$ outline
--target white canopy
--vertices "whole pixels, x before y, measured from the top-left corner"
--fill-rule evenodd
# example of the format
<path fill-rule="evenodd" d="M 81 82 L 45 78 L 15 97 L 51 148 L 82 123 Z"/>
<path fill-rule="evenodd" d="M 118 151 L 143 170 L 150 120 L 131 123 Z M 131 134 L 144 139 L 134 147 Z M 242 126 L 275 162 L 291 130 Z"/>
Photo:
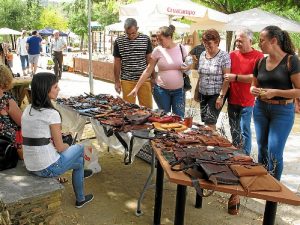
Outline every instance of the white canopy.
<path fill-rule="evenodd" d="M 145 33 L 150 32 L 154 32 L 158 31 L 159 27 L 163 26 L 168 25 L 162 21 L 156 20 L 158 21 L 149 20 L 151 21 L 138 21 L 139 30 Z M 175 26 L 177 34 L 178 33 L 182 33 L 189 32 L 190 30 L 190 26 L 187 24 L 182 23 L 175 21 L 171 21 L 171 25 L 172 24 Z M 124 31 L 124 22 L 120 22 L 118 23 L 112 24 L 105 27 L 106 30 L 109 31 Z"/>
<path fill-rule="evenodd" d="M 21 35 L 21 32 L 8 28 L 0 28 L 0 35 Z"/>
<path fill-rule="evenodd" d="M 275 25 L 280 27 L 281 29 L 292 32 L 300 32 L 300 23 L 298 23 L 294 21 L 262 10 L 257 8 L 256 8 L 248 10 L 232 14 L 229 15 L 231 19 L 230 20 L 224 27 L 225 30 L 229 30 L 234 31 L 244 28 L 246 28 L 250 29 L 255 32 L 259 32 L 260 31 L 267 26 L 271 25 Z"/>
<path fill-rule="evenodd" d="M 214 22 L 214 24 L 220 24 L 222 25 L 227 22 L 229 19 L 228 15 L 209 8 L 193 2 L 189 0 L 143 0 L 128 5 L 120 6 L 119 11 L 119 16 L 120 20 L 124 21 L 127 17 L 132 17 L 138 20 L 145 20 L 151 22 L 151 18 L 153 18 L 159 15 L 165 22 L 169 24 L 170 18 L 173 16 L 180 17 L 184 17 L 189 19 L 195 21 L 197 25 L 195 28 L 199 29 L 201 24 L 204 22 Z M 213 23 L 208 27 L 212 28 Z"/>

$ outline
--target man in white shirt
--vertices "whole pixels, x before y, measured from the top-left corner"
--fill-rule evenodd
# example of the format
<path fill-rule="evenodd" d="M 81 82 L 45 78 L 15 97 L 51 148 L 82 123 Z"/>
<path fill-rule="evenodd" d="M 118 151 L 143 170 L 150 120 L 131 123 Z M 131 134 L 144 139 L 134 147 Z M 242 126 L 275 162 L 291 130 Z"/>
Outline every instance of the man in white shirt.
<path fill-rule="evenodd" d="M 63 53 L 63 51 L 66 47 L 66 44 L 64 40 L 59 36 L 59 32 L 58 30 L 54 30 L 53 33 L 54 38 L 52 40 L 51 44 L 51 48 L 52 56 L 54 64 L 54 72 L 56 76 L 60 79 L 61 79 L 62 73 Z"/>
<path fill-rule="evenodd" d="M 16 51 L 17 49 L 17 55 L 20 55 L 20 59 L 23 73 L 23 76 L 27 76 L 25 75 L 29 74 L 29 64 L 28 53 L 26 47 L 27 39 L 26 34 L 26 30 L 22 30 L 21 38 L 20 36 L 17 40 L 17 46 Z"/>

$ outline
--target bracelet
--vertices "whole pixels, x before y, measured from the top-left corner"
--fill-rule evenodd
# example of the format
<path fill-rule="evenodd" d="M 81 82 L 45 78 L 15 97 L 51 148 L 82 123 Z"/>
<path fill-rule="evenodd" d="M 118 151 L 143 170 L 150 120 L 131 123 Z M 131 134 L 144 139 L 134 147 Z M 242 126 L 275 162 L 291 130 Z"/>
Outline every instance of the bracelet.
<path fill-rule="evenodd" d="M 238 74 L 236 74 L 235 81 L 239 80 L 238 79 Z"/>

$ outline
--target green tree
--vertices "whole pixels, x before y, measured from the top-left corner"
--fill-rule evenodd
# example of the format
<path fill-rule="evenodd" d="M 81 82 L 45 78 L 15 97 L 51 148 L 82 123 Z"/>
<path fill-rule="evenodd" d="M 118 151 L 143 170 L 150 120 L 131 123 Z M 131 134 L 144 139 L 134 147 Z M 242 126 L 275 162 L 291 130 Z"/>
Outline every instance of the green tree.
<path fill-rule="evenodd" d="M 226 14 L 230 14 L 246 10 L 253 8 L 260 7 L 267 11 L 272 12 L 275 14 L 281 15 L 294 20 L 300 21 L 300 17 L 297 10 L 299 10 L 300 4 L 299 0 L 250 0 L 246 1 L 242 0 L 192 0 L 197 3 L 203 4 L 218 11 L 222 12 Z M 226 41 L 227 51 L 229 51 L 231 40 L 232 40 L 233 32 L 227 30 Z M 295 40 L 298 35 L 292 34 L 293 37 Z"/>
<path fill-rule="evenodd" d="M 81 43 L 80 48 L 82 51 L 83 45 L 84 37 L 88 32 L 88 22 L 86 4 L 86 0 L 76 0 L 72 3 L 64 4 L 63 8 L 67 15 L 69 19 L 68 24 L 69 29 L 81 37 Z"/>
<path fill-rule="evenodd" d="M 68 26 L 68 24 L 67 19 L 62 16 L 62 12 L 61 12 L 58 10 L 51 7 L 48 7 L 43 9 L 40 18 L 40 26 L 37 28 L 43 29 L 41 28 L 49 27 L 60 30 L 66 30 Z"/>
<path fill-rule="evenodd" d="M 26 0 L 26 8 L 25 6 L 22 10 L 24 11 L 25 24 L 24 22 L 23 28 L 30 29 L 32 30 L 37 28 L 40 27 L 40 16 L 42 11 L 42 7 L 39 0 Z"/>
<path fill-rule="evenodd" d="M 19 30 L 20 29 L 24 26 L 26 20 L 24 10 L 25 7 L 26 9 L 26 5 L 23 1 L 19 0 L 3 0 L 1 1 L 0 2 L 0 27 L 7 27 L 13 29 Z"/>

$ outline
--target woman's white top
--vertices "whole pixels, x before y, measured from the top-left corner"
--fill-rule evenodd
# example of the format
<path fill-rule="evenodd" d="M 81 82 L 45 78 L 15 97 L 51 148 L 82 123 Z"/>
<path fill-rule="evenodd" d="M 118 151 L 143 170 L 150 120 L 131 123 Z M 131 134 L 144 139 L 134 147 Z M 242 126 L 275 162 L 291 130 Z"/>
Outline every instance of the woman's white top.
<path fill-rule="evenodd" d="M 57 110 L 51 109 L 43 109 L 40 111 L 31 108 L 31 104 L 26 107 L 26 108 L 22 115 L 21 125 L 22 127 L 22 133 L 23 137 L 32 138 L 51 138 L 51 134 L 50 127 L 51 124 L 61 124 L 61 119 L 60 115 Z M 52 164 L 56 162 L 60 157 L 51 140 L 48 145 L 38 146 L 29 146 L 23 145 L 23 150 L 24 160 L 26 168 L 30 171 L 39 171 L 44 169 L 48 167 Z"/>

